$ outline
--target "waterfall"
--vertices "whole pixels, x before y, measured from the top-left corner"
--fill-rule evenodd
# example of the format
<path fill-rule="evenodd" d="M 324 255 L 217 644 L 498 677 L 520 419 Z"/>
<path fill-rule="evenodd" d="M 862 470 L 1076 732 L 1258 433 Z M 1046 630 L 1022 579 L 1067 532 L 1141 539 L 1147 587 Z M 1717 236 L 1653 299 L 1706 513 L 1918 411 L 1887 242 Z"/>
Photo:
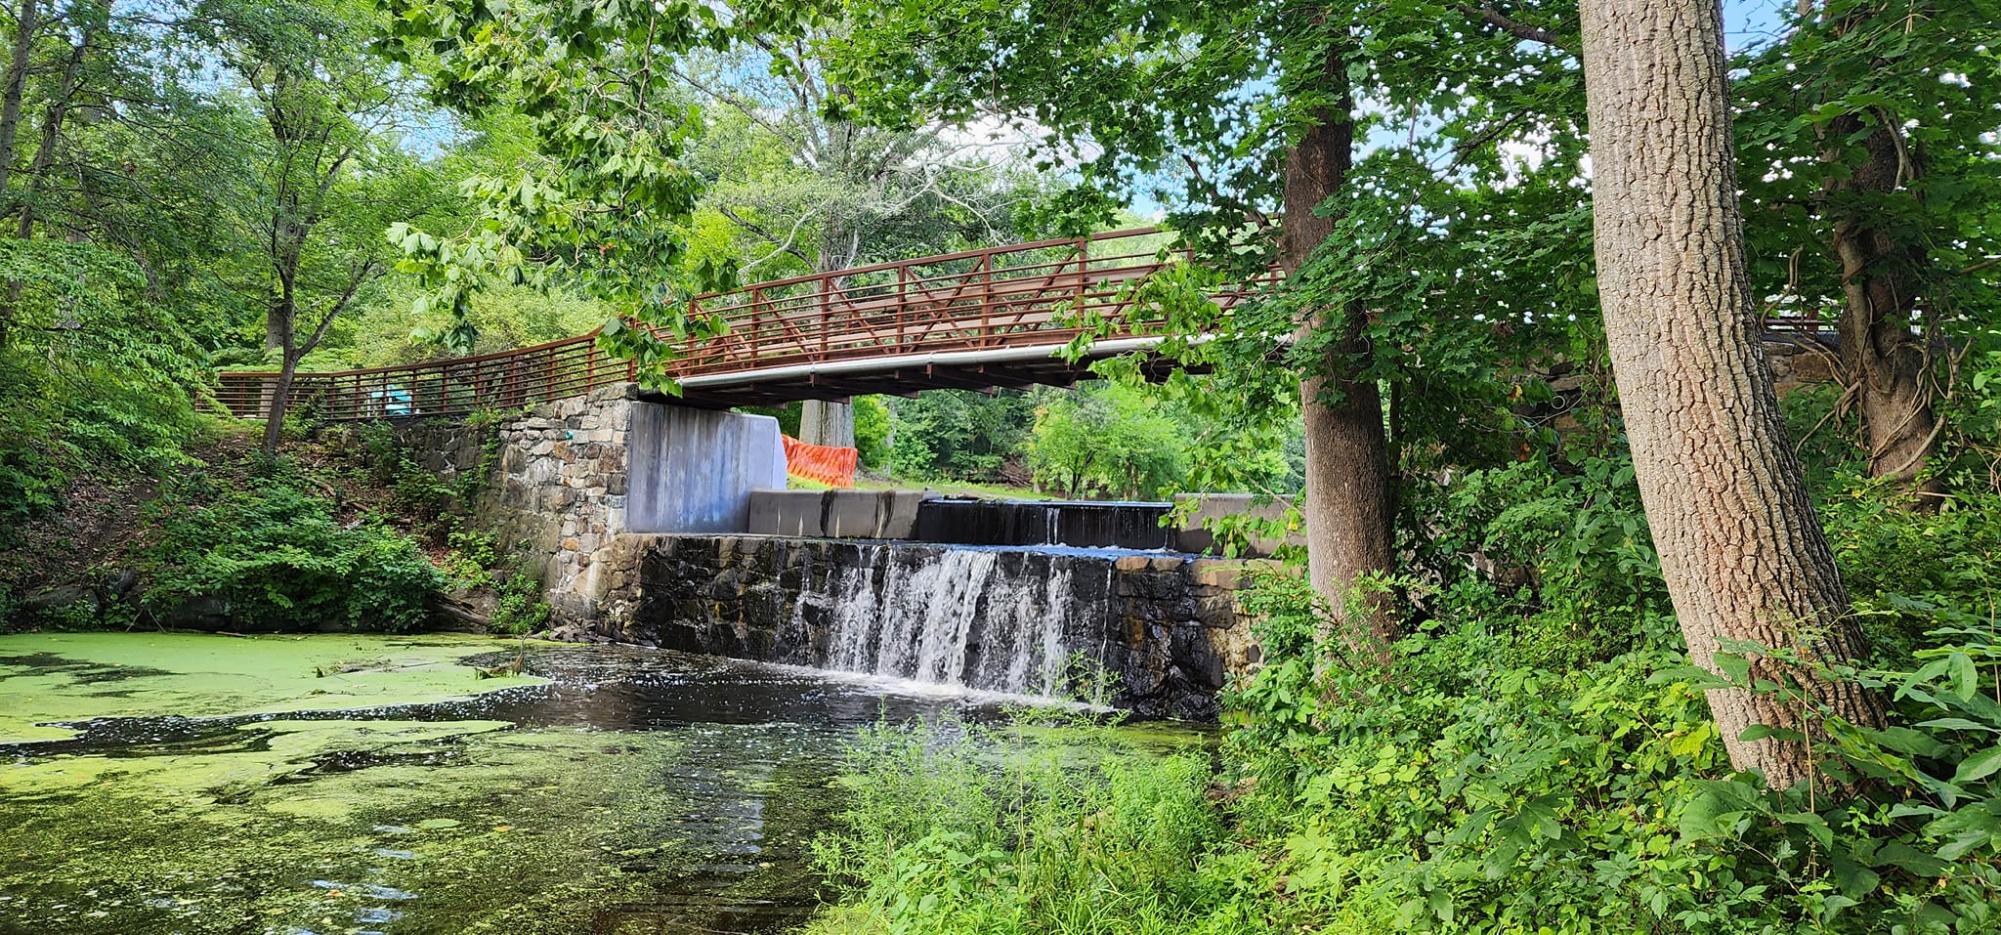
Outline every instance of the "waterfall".
<path fill-rule="evenodd" d="M 1063 566 L 1026 575 L 1019 560 L 1006 561 L 1001 551 L 974 549 L 901 549 L 887 545 L 863 546 L 865 559 L 829 578 L 825 593 L 814 597 L 831 609 L 831 633 L 825 663 L 828 668 L 988 690 L 1049 696 L 1059 690 L 1066 659 L 1063 638 L 1075 600 L 1070 569 Z"/>

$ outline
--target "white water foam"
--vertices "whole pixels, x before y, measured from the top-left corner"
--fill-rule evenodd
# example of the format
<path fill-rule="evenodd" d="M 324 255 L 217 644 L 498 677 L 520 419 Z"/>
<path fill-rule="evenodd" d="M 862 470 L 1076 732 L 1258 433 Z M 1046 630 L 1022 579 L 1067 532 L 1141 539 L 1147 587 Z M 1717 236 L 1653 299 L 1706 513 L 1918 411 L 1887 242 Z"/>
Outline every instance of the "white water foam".
<path fill-rule="evenodd" d="M 1063 636 L 1075 600 L 1069 568 L 1057 566 L 1047 576 L 1011 574 L 998 550 L 944 549 L 923 553 L 922 561 L 912 566 L 881 550 L 839 573 L 824 598 L 831 611 L 832 634 L 825 663 L 831 669 L 1015 695 L 1052 697 L 1061 686 L 1065 658 Z"/>

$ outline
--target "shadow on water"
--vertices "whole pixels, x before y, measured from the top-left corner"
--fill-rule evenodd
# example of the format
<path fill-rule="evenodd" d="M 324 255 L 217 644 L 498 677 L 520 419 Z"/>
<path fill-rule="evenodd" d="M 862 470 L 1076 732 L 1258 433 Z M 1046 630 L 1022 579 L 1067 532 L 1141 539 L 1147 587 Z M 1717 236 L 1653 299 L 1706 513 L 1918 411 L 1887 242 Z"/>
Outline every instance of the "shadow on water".
<path fill-rule="evenodd" d="M 84 756 L 128 763 L 144 758 L 263 753 L 306 721 L 411 725 L 499 721 L 513 729 L 428 738 L 424 744 L 308 752 L 253 783 L 209 790 L 213 806 L 239 809 L 315 785 L 395 774 L 405 786 L 427 786 L 482 768 L 482 751 L 499 742 L 523 744 L 544 735 L 568 738 L 547 753 L 549 763 L 568 755 L 576 770 L 613 770 L 645 790 L 642 810 L 593 805 L 581 819 L 542 816 L 541 836 L 587 849 L 616 887 L 592 889 L 563 908 L 580 926 L 531 930 L 608 933 L 776 933 L 806 921 L 818 903 L 820 883 L 807 858 L 811 837 L 828 827 L 840 798 L 831 783 L 849 741 L 865 724 L 952 715 L 980 721 L 1000 717 L 1002 698 L 927 691 L 907 684 L 620 646 L 537 646 L 524 650 L 526 671 L 550 681 L 456 701 L 373 708 L 213 718 L 155 717 L 107 718 L 66 724 L 81 732 L 72 740 L 0 746 L 0 770 Z M 0 931 L 103 931 L 454 932 L 476 917 L 492 931 L 531 931 L 506 922 L 510 912 L 536 913 L 537 868 L 518 868 L 488 853 L 515 844 L 490 817 L 508 807 L 481 800 L 458 817 L 374 825 L 337 857 L 298 858 L 299 866 L 264 866 L 287 857 L 247 858 L 199 912 L 128 880 L 74 878 L 90 862 L 0 847 L 0 890 L 25 880 L 41 885 L 0 899 Z M 497 842 L 477 851 L 483 865 L 425 867 L 424 836 L 474 830 Z M 109 911 L 97 925 L 77 908 L 114 890 L 167 916 L 160 920 Z M 35 803 L 12 802 L 0 791 L 0 832 L 34 824 Z M 257 910 L 268 918 L 253 920 L 248 905 L 270 897 L 256 887 L 313 891 Z M 501 909 L 467 907 L 496 897 L 479 886 L 516 889 Z M 75 925 L 18 925 L 59 908 Z M 482 667 L 512 662 L 511 650 L 467 661 Z M 343 915 L 318 917 L 319 907 L 337 900 L 353 904 Z M 551 767 L 562 781 L 591 786 L 595 778 Z M 572 828 L 616 813 L 616 828 Z M 271 927 L 270 914 L 318 921 Z"/>

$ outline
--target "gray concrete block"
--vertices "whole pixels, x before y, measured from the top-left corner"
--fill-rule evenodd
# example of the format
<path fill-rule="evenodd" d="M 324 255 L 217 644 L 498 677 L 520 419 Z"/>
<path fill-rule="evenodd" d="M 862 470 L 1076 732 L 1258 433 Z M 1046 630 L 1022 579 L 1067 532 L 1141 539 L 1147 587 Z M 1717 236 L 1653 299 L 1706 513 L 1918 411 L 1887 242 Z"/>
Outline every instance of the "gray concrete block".
<path fill-rule="evenodd" d="M 748 528 L 751 492 L 784 484 L 785 466 L 777 421 L 771 417 L 695 409 L 654 403 L 632 402 L 632 428 L 627 453 L 627 532 L 743 532 Z"/>
<path fill-rule="evenodd" d="M 753 534 L 804 537 L 819 537 L 823 535 L 819 506 L 821 497 L 820 492 L 779 489 L 756 489 L 751 492 L 746 531 Z"/>
<path fill-rule="evenodd" d="M 936 497 L 936 492 L 916 490 L 867 491 L 840 489 L 821 491 L 758 489 L 751 494 L 747 531 L 756 534 L 801 537 L 864 538 L 908 538 L 915 528 L 918 506 L 923 500 Z"/>

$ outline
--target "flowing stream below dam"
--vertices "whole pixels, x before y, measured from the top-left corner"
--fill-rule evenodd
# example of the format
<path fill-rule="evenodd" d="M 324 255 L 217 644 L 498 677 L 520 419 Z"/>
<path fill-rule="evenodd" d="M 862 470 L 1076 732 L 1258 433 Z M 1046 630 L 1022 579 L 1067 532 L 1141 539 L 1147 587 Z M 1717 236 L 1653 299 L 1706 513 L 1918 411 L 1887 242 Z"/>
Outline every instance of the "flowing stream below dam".
<path fill-rule="evenodd" d="M 833 666 L 912 674 L 924 681 L 753 663 L 660 650 L 439 636 L 108 634 L 0 635 L 0 933 L 136 933 L 759 933 L 787 931 L 809 918 L 826 894 L 809 858 L 812 838 L 836 826 L 844 751 L 870 726 L 928 719 L 1005 720 L 1004 707 L 1036 700 L 933 683 L 970 682 L 1046 692 L 1061 630 L 1028 594 L 1009 626 L 1010 658 L 968 662 L 962 635 L 974 609 L 965 596 L 981 552 L 937 571 L 941 599 L 921 607 L 844 609 Z M 1172 748 L 1208 742 L 1201 729 L 1157 724 L 1127 728 L 1135 743 Z"/>

